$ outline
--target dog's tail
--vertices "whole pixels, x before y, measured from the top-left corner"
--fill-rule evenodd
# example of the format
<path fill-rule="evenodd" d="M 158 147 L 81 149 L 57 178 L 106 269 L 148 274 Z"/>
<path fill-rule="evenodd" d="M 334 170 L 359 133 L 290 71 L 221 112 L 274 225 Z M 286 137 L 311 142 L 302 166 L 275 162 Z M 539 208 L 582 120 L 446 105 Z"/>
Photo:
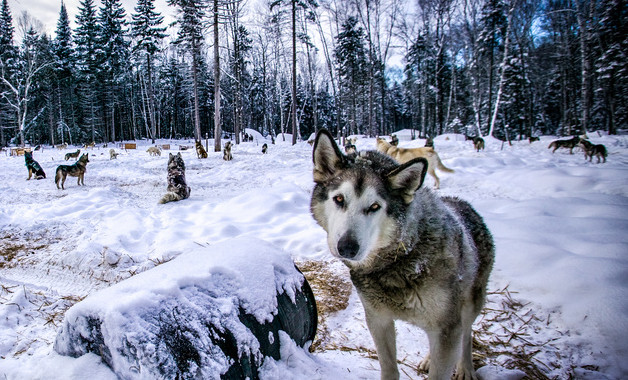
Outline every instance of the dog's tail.
<path fill-rule="evenodd" d="M 56 186 L 57 184 L 57 188 L 59 188 L 59 181 L 61 180 L 62 174 L 62 170 L 60 166 L 56 169 L 55 182 Z"/>
<path fill-rule="evenodd" d="M 434 152 L 436 157 L 436 165 L 438 169 L 443 171 L 445 172 L 452 173 L 456 172 L 454 170 L 449 168 L 445 166 L 444 165 L 440 159 L 440 158 L 436 152 Z"/>
<path fill-rule="evenodd" d="M 550 149 L 556 145 L 556 142 L 554 141 L 550 143 L 548 147 L 548 149 Z"/>

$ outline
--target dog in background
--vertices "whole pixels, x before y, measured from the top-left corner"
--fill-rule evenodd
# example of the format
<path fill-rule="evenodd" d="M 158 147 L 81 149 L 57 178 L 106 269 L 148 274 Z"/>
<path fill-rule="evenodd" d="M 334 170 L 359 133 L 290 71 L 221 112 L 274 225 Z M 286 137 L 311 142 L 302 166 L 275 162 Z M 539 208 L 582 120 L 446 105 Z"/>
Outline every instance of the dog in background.
<path fill-rule="evenodd" d="M 264 154 L 268 153 L 267 152 L 268 147 L 266 143 L 265 142 L 262 146 L 262 153 Z"/>
<path fill-rule="evenodd" d="M 77 185 L 84 185 L 84 175 L 86 171 L 86 166 L 89 161 L 88 158 L 88 153 L 84 153 L 77 161 L 77 162 L 71 165 L 59 165 L 56 170 L 55 182 L 58 189 L 64 189 L 64 184 L 67 176 L 78 177 Z M 61 187 L 59 187 L 59 183 L 61 180 Z"/>
<path fill-rule="evenodd" d="M 57 145 L 56 148 L 60 150 L 66 149 L 68 145 L 66 144 L 68 143 L 64 143 L 64 144 Z"/>
<path fill-rule="evenodd" d="M 530 136 L 529 138 L 529 142 L 530 144 L 536 141 L 540 141 L 540 138 L 537 136 Z"/>
<path fill-rule="evenodd" d="M 573 149 L 578 146 L 581 140 L 581 138 L 577 136 L 573 136 L 571 139 L 565 140 L 555 140 L 550 143 L 548 147 L 548 149 L 554 148 L 552 152 L 553 154 L 557 149 L 562 148 L 568 149 L 570 150 L 570 154 L 573 154 Z"/>
<path fill-rule="evenodd" d="M 376 138 L 377 151 L 388 155 L 401 164 L 405 163 L 415 158 L 422 157 L 428 161 L 427 171 L 435 180 L 435 187 L 438 189 L 440 185 L 440 181 L 435 172 L 436 168 L 446 172 L 453 173 L 453 170 L 444 166 L 437 153 L 433 148 L 429 147 L 410 148 L 410 149 L 397 147 L 392 145 L 385 140 L 380 138 Z"/>
<path fill-rule="evenodd" d="M 161 156 L 161 150 L 157 147 L 149 147 L 147 150 L 150 156 Z"/>
<path fill-rule="evenodd" d="M 469 203 L 454 197 L 439 197 L 423 185 L 429 165 L 424 157 L 415 157 L 400 165 L 388 156 L 374 151 L 362 152 L 353 160 L 342 154 L 330 133 L 322 129 L 317 135 L 313 151 L 313 178 L 315 182 L 310 207 L 314 219 L 326 231 L 329 250 L 350 269 L 350 276 L 364 307 L 367 325 L 376 346 L 382 379 L 399 379 L 399 371 L 397 366 L 395 320 L 403 320 L 424 329 L 428 336 L 430 351 L 419 368 L 429 370 L 429 379 L 450 380 L 455 370 L 457 379 L 475 379 L 472 357 L 472 324 L 483 308 L 488 280 L 494 261 L 494 246 L 492 237 L 481 217 Z"/>
<path fill-rule="evenodd" d="M 78 150 L 75 152 L 66 153 L 65 156 L 65 160 L 67 161 L 70 159 L 68 158 L 73 158 L 77 159 L 80 153 L 80 149 L 76 149 Z"/>
<path fill-rule="evenodd" d="M 231 161 L 233 158 L 231 151 L 232 145 L 233 144 L 229 141 L 228 140 L 225 144 L 223 151 L 223 160 L 227 161 Z"/>
<path fill-rule="evenodd" d="M 199 158 L 207 158 L 208 156 L 208 155 L 201 142 L 199 141 L 195 141 L 195 146 L 198 159 Z"/>
<path fill-rule="evenodd" d="M 480 150 L 484 150 L 485 146 L 485 142 L 483 138 L 478 136 L 471 136 L 465 135 L 465 141 L 473 141 L 474 148 L 475 148 L 478 153 Z"/>
<path fill-rule="evenodd" d="M 37 180 L 46 178 L 46 174 L 38 162 L 33 159 L 32 152 L 25 151 L 24 155 L 25 159 L 25 164 L 28 170 L 28 176 L 27 180 L 30 180 L 33 174 Z"/>
<path fill-rule="evenodd" d="M 606 147 L 602 144 L 594 144 L 587 140 L 581 138 L 580 145 L 584 151 L 585 161 L 588 157 L 590 162 L 592 162 L 593 155 L 597 157 L 597 163 L 600 163 L 601 158 L 605 164 L 608 153 Z"/>
<path fill-rule="evenodd" d="M 171 153 L 169 154 L 169 158 L 167 166 L 168 171 L 167 178 L 168 185 L 167 189 L 167 193 L 163 196 L 159 202 L 161 204 L 186 199 L 190 196 L 191 190 L 189 186 L 187 185 L 185 177 L 185 164 L 180 152 L 175 155 Z"/>
<path fill-rule="evenodd" d="M 115 149 L 111 148 L 109 151 L 110 156 L 110 160 L 115 159 L 117 159 L 117 157 L 120 153 L 115 152 Z"/>

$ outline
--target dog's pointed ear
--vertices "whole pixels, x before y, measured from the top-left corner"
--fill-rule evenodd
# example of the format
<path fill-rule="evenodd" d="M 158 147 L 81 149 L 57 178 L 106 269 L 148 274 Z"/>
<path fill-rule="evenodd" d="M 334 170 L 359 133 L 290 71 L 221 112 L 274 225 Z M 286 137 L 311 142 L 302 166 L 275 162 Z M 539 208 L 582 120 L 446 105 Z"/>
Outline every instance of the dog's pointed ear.
<path fill-rule="evenodd" d="M 423 184 L 427 171 L 428 163 L 426 159 L 421 157 L 413 159 L 401 165 L 392 171 L 387 176 L 388 180 L 393 190 L 399 191 L 405 203 L 408 204 L 413 201 L 415 193 Z"/>
<path fill-rule="evenodd" d="M 329 131 L 325 129 L 321 129 L 317 134 L 314 145 L 313 152 L 313 161 L 314 165 L 313 172 L 313 178 L 316 183 L 323 183 L 336 175 L 337 171 L 345 167 L 347 162 L 346 157 L 343 155 Z"/>

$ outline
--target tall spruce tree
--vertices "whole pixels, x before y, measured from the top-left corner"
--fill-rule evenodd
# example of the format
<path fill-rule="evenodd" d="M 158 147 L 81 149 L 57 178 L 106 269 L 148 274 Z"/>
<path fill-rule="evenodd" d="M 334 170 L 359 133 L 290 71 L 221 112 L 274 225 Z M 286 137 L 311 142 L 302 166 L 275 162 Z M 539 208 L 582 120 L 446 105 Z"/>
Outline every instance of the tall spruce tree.
<path fill-rule="evenodd" d="M 159 50 L 160 43 L 166 36 L 166 27 L 162 27 L 163 17 L 159 13 L 155 12 L 154 0 L 139 0 L 135 9 L 136 13 L 132 14 L 132 35 L 135 39 L 133 50 L 145 52 L 146 62 L 146 83 L 148 106 L 147 105 L 150 136 L 154 144 L 157 135 L 156 124 L 156 115 L 155 100 L 153 84 L 153 64 L 154 56 Z"/>
<path fill-rule="evenodd" d="M 15 72 L 15 66 L 16 50 L 13 44 L 13 32 L 14 34 L 13 20 L 7 0 L 2 0 L 2 5 L 0 11 L 0 73 L 1 77 L 10 78 Z M 9 129 L 15 118 L 15 114 L 6 102 L 2 101 L 2 97 L 0 95 L 0 146 L 6 146 L 5 129 Z M 0 94 L 4 93 L 8 90 L 5 84 L 0 79 Z"/>
<path fill-rule="evenodd" d="M 81 102 L 80 107 L 82 112 L 80 124 L 89 128 L 89 133 L 92 141 L 96 141 L 96 130 L 100 125 L 100 104 L 97 99 L 98 89 L 97 77 L 100 71 L 100 67 L 98 63 L 98 52 L 99 48 L 98 33 L 98 27 L 96 15 L 96 9 L 92 0 L 81 0 L 79 10 L 76 20 L 75 38 L 77 62 L 77 72 Z M 62 143 L 64 140 L 62 132 Z"/>
<path fill-rule="evenodd" d="M 101 72 L 105 89 L 105 106 L 109 109 L 105 118 L 109 127 L 109 141 L 116 141 L 116 123 L 116 109 L 119 108 L 119 96 L 122 92 L 122 87 L 125 82 L 124 77 L 129 56 L 129 44 L 125 38 L 126 30 L 125 10 L 123 8 L 120 0 L 102 0 L 102 6 L 100 10 L 98 23 L 99 27 L 100 59 L 102 69 Z M 120 136 L 122 139 L 122 132 Z"/>
<path fill-rule="evenodd" d="M 54 83 L 56 88 L 55 91 L 56 98 L 50 104 L 56 104 L 57 116 L 57 129 L 62 131 L 67 129 L 67 124 L 66 119 L 71 112 L 73 105 L 74 82 L 73 77 L 75 69 L 75 63 L 74 50 L 72 44 L 72 35 L 67 10 L 64 3 L 62 2 L 56 29 L 56 36 L 52 44 L 52 49 L 55 61 L 54 70 L 55 79 Z M 50 133 L 51 144 L 55 145 L 55 134 L 53 129 Z"/>
<path fill-rule="evenodd" d="M 506 15 L 505 7 L 502 0 L 486 0 L 483 6 L 480 21 L 480 31 L 478 41 L 479 56 L 481 61 L 480 66 L 486 70 L 484 74 L 485 86 L 487 94 L 485 98 L 487 103 L 485 107 L 479 106 L 478 113 L 485 109 L 488 132 L 492 123 L 491 113 L 493 109 L 493 99 L 495 92 L 495 86 L 497 70 L 496 63 L 500 61 L 500 53 L 503 49 L 506 31 Z"/>
<path fill-rule="evenodd" d="M 202 59 L 201 53 L 204 39 L 203 34 L 206 27 L 206 2 L 203 0 L 168 0 L 169 5 L 176 6 L 179 12 L 177 22 L 179 26 L 179 32 L 178 37 L 175 43 L 183 47 L 191 55 L 192 61 L 192 71 L 194 114 L 194 129 L 195 139 L 200 141 L 201 137 L 201 132 L 199 108 L 199 76 Z"/>
<path fill-rule="evenodd" d="M 358 111 L 361 89 L 365 82 L 367 57 L 367 53 L 364 43 L 364 32 L 362 28 L 357 26 L 357 18 L 350 16 L 342 25 L 340 33 L 336 36 L 337 44 L 335 52 L 335 56 L 338 67 L 341 91 L 344 95 L 344 108 L 349 111 L 348 120 L 349 130 L 345 134 L 352 134 L 363 133 L 364 131 L 358 129 Z"/>

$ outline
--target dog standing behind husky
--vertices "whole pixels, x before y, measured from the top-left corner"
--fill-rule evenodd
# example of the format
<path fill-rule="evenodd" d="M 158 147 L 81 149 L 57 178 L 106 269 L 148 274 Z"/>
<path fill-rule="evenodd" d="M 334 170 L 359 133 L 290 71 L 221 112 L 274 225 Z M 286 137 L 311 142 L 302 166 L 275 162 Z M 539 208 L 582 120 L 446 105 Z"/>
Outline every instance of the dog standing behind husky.
<path fill-rule="evenodd" d="M 117 157 L 120 153 L 115 152 L 115 148 L 114 150 L 113 148 L 109 150 L 110 158 L 110 160 L 115 159 L 117 159 Z"/>
<path fill-rule="evenodd" d="M 231 151 L 232 143 L 229 141 L 228 140 L 225 144 L 223 151 L 223 159 L 226 161 L 231 161 L 233 158 Z"/>
<path fill-rule="evenodd" d="M 592 157 L 595 156 L 597 157 L 597 163 L 600 163 L 600 159 L 603 159 L 604 164 L 606 162 L 606 158 L 608 154 L 605 146 L 601 144 L 594 144 L 587 140 L 581 138 L 580 145 L 584 151 L 585 161 L 588 157 L 590 162 L 592 162 Z"/>
<path fill-rule="evenodd" d="M 407 149 L 408 148 L 400 148 L 392 145 L 385 140 L 384 139 L 376 138 L 376 145 L 379 152 L 386 154 L 394 159 L 398 162 L 403 164 L 415 158 L 422 157 L 426 159 L 428 163 L 427 171 L 435 180 L 435 188 L 439 189 L 440 181 L 435 172 L 435 167 L 446 172 L 453 173 L 453 170 L 444 166 L 437 153 L 432 147 L 423 147 Z"/>
<path fill-rule="evenodd" d="M 381 379 L 398 379 L 394 321 L 398 319 L 417 325 L 426 331 L 430 347 L 429 355 L 421 364 L 422 369 L 429 369 L 429 380 L 450 380 L 456 366 L 457 379 L 475 379 L 472 358 L 472 324 L 484 305 L 488 280 L 494 259 L 493 239 L 482 219 L 468 203 L 453 197 L 439 198 L 423 185 L 429 162 L 424 158 L 415 158 L 400 165 L 389 157 L 374 151 L 362 152 L 354 161 L 343 155 L 329 132 L 322 130 L 317 135 L 313 152 L 313 176 L 315 184 L 311 200 L 311 211 L 315 220 L 326 231 L 329 250 L 349 267 L 351 278 L 364 307 L 367 325 L 374 340 L 381 369 Z"/>
<path fill-rule="evenodd" d="M 75 152 L 66 153 L 65 156 L 65 160 L 67 161 L 70 159 L 68 158 L 73 158 L 77 159 L 80 153 L 80 149 L 76 149 L 78 150 Z"/>
<path fill-rule="evenodd" d="M 167 192 L 158 203 L 163 204 L 173 201 L 177 201 L 185 199 L 190 196 L 191 189 L 187 185 L 185 177 L 185 165 L 180 152 L 177 155 L 169 154 L 169 159 L 167 167 L 168 171 L 167 181 L 168 181 Z"/>
<path fill-rule="evenodd" d="M 157 147 L 149 147 L 147 150 L 150 156 L 161 156 L 161 150 Z"/>
<path fill-rule="evenodd" d="M 207 152 L 200 141 L 195 141 L 195 146 L 198 158 L 207 158 L 208 156 Z"/>
<path fill-rule="evenodd" d="M 85 153 L 79 158 L 75 164 L 69 165 L 59 165 L 56 170 L 55 181 L 57 188 L 64 189 L 64 184 L 67 176 L 78 177 L 77 183 L 80 187 L 81 184 L 84 185 L 84 175 L 86 171 L 86 166 L 89 161 L 88 158 L 88 153 Z M 61 187 L 59 187 L 59 181 L 61 181 Z"/>
<path fill-rule="evenodd" d="M 38 162 L 34 160 L 32 156 L 32 152 L 25 151 L 24 155 L 25 159 L 25 164 L 28 170 L 28 176 L 27 180 L 30 180 L 33 174 L 35 175 L 34 179 L 45 179 L 46 176 L 44 171 Z"/>
<path fill-rule="evenodd" d="M 552 152 L 553 154 L 557 149 L 562 148 L 570 149 L 570 154 L 573 154 L 573 149 L 580 143 L 581 139 L 577 136 L 573 136 L 571 139 L 565 140 L 555 140 L 550 143 L 548 147 L 548 149 L 554 148 Z"/>

